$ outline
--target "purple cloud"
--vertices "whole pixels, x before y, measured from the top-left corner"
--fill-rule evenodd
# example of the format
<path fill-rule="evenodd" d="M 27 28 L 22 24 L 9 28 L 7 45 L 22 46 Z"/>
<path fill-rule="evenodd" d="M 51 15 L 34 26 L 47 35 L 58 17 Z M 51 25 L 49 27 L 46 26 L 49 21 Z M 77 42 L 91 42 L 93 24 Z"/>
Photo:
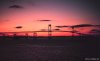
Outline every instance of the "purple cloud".
<path fill-rule="evenodd" d="M 8 8 L 24 8 L 22 6 L 18 5 L 13 5 Z"/>

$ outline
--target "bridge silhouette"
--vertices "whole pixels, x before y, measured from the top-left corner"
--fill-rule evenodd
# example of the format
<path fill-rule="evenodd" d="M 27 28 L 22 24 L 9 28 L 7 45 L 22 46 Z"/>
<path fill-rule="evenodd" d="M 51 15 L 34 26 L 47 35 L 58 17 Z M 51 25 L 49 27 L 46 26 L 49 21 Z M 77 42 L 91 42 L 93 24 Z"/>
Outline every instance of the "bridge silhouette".
<path fill-rule="evenodd" d="M 48 24 L 48 29 L 46 30 L 34 31 L 25 31 L 13 32 L 0 32 L 0 36 L 7 36 L 7 34 L 12 34 L 13 36 L 17 36 L 18 33 L 24 33 L 25 35 L 26 36 L 30 36 L 27 34 L 32 33 L 34 37 L 37 37 L 37 33 L 40 32 L 44 32 L 42 33 L 47 32 L 48 33 L 48 37 L 51 37 L 53 32 L 68 32 L 72 33 L 72 36 L 76 36 L 74 34 L 84 35 L 86 34 L 78 33 L 79 32 L 75 30 L 73 26 L 72 29 L 72 31 L 68 31 L 58 30 L 52 30 L 52 28 L 51 24 Z M 16 27 L 19 29 L 21 27 Z M 68 27 L 68 26 L 67 25 L 67 27 Z"/>
<path fill-rule="evenodd" d="M 40 32 L 44 32 L 42 33 L 47 32 L 48 32 L 48 36 L 52 36 L 52 32 L 72 32 L 74 31 L 20 31 L 18 32 L 0 32 L 1 37 L 2 36 L 6 36 L 8 34 L 13 34 L 13 36 L 17 36 L 18 33 L 22 33 L 26 35 L 24 36 L 28 36 L 29 33 L 33 33 L 33 36 L 37 36 L 37 33 Z"/>

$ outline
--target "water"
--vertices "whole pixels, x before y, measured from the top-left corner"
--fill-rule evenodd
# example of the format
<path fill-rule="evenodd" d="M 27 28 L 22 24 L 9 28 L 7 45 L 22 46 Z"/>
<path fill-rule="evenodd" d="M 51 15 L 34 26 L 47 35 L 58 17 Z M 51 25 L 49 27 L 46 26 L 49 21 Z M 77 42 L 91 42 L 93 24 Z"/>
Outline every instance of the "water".
<path fill-rule="evenodd" d="M 98 47 L 99 45 L 98 40 L 95 40 L 95 42 L 92 38 L 92 40 L 88 39 L 89 40 L 85 40 L 81 39 L 83 40 L 76 39 L 72 40 L 74 39 L 69 39 L 67 38 L 59 40 L 60 39 L 55 38 L 50 40 L 46 39 L 41 39 L 43 40 L 38 39 L 38 40 L 29 39 L 21 40 L 23 39 L 13 40 L 6 40 L 6 42 L 1 42 L 0 45 L 0 61 L 85 61 L 89 60 L 92 61 L 96 60 L 94 61 L 99 61 L 99 47 Z M 95 58 L 94 60 L 92 59 Z"/>

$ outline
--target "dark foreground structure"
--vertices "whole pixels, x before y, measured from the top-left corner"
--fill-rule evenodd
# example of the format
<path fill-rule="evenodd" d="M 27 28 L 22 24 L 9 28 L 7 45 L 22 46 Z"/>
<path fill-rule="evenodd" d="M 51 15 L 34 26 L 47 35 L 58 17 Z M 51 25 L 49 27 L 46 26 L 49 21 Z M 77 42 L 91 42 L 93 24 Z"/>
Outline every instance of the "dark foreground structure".
<path fill-rule="evenodd" d="M 0 61 L 100 61 L 100 47 L 99 49 L 100 43 L 100 37 L 98 36 L 83 36 L 79 37 L 81 36 L 69 37 L 49 37 L 51 38 L 45 37 L 33 37 L 35 38 L 29 37 L 23 37 L 19 36 L 21 37 L 0 37 Z"/>

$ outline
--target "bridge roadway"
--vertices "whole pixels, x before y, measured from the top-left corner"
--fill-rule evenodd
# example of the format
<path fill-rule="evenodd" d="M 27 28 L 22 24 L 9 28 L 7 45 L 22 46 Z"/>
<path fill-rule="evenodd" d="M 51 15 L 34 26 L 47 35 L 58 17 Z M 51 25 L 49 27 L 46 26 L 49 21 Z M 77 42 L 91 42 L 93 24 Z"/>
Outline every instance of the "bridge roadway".
<path fill-rule="evenodd" d="M 40 32 L 74 32 L 72 31 L 20 31 L 18 32 L 0 32 L 1 33 L 29 33 Z"/>
<path fill-rule="evenodd" d="M 28 37 L 28 33 L 33 33 L 34 36 L 37 36 L 37 33 L 40 32 L 48 32 L 48 36 L 52 36 L 52 32 L 68 32 L 75 33 L 72 31 L 20 31 L 18 32 L 0 32 L 0 35 L 4 36 L 8 34 L 18 35 L 16 34 L 21 33 L 25 33 Z"/>

